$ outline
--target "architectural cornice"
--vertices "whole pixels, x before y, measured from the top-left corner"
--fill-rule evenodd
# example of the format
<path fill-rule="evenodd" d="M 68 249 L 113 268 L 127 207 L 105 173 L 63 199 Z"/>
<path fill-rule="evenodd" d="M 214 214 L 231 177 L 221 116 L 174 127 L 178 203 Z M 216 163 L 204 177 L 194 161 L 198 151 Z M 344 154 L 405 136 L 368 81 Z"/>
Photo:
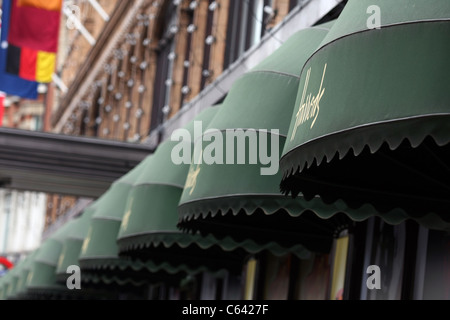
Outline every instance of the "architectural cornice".
<path fill-rule="evenodd" d="M 108 190 L 113 182 L 120 178 L 140 163 L 155 150 L 141 144 L 134 144 L 94 138 L 79 137 L 48 133 L 41 133 L 14 129 L 0 128 L 0 187 L 18 190 L 34 191 L 55 194 L 63 194 L 94 198 L 98 197 Z"/>

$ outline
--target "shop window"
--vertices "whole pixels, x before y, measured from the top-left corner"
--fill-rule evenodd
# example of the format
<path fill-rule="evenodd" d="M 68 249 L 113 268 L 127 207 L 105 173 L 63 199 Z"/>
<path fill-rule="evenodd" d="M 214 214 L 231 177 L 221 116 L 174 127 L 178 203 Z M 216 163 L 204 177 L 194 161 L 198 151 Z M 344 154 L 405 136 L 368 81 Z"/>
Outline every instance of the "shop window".
<path fill-rule="evenodd" d="M 202 277 L 201 288 L 200 296 L 200 300 L 216 300 L 217 290 L 217 279 L 212 275 L 208 273 L 203 273 Z"/>
<path fill-rule="evenodd" d="M 312 253 L 308 259 L 300 259 L 294 254 L 288 254 L 281 256 L 276 256 L 268 252 L 258 255 L 257 259 L 251 259 L 246 267 L 245 296 L 245 300 L 324 300 L 328 299 L 330 272 L 330 263 L 328 254 L 316 254 Z"/>
<path fill-rule="evenodd" d="M 280 257 L 276 257 L 268 253 L 265 260 L 266 261 L 265 270 L 264 292 L 263 296 L 264 300 L 288 300 L 289 296 L 290 277 L 292 260 L 293 259 L 292 255 L 287 255 Z"/>
<path fill-rule="evenodd" d="M 425 261 L 424 269 L 417 268 L 416 272 L 418 275 L 416 282 L 416 299 L 431 300 L 450 300 L 450 235 L 445 232 L 435 231 L 429 230 L 427 239 L 423 243 L 427 251 L 417 256 L 417 262 Z"/>
<path fill-rule="evenodd" d="M 150 285 L 147 296 L 148 301 L 149 300 L 157 300 L 161 301 L 166 300 L 168 299 L 169 291 L 165 284 L 161 283 L 160 284 L 156 284 Z"/>
<path fill-rule="evenodd" d="M 171 301 L 176 301 L 181 299 L 181 295 L 180 290 L 179 288 L 170 287 L 169 290 L 168 299 Z"/>
<path fill-rule="evenodd" d="M 330 291 L 329 300 L 344 300 L 344 290 L 346 278 L 347 262 L 348 258 L 349 240 L 350 238 L 347 231 L 343 231 L 335 241 L 334 240 L 331 256 L 332 258 Z"/>
<path fill-rule="evenodd" d="M 371 218 L 368 222 L 366 246 L 363 271 L 364 275 L 361 285 L 361 300 L 398 300 L 402 299 L 402 290 L 404 278 L 407 231 L 405 223 L 393 226 L 386 223 L 378 218 Z M 370 265 L 379 267 L 380 277 L 380 288 L 368 288 L 366 280 L 368 278 L 367 269 Z"/>
<path fill-rule="evenodd" d="M 226 272 L 223 278 L 222 283 L 221 289 L 222 293 L 220 295 L 219 299 L 222 300 L 241 300 L 242 298 L 242 294 L 241 290 L 242 284 L 242 279 L 241 275 L 237 275 Z"/>
<path fill-rule="evenodd" d="M 293 298 L 295 300 L 328 300 L 328 295 L 327 295 L 330 276 L 330 256 L 327 254 L 312 254 L 310 259 L 300 260 L 298 265 L 295 271 L 297 275 L 295 282 L 295 290 Z"/>
<path fill-rule="evenodd" d="M 196 274 L 198 275 L 189 275 L 185 277 L 185 278 L 181 280 L 179 290 L 180 300 L 199 300 L 200 295 L 199 293 L 201 286 L 201 279 L 200 275 Z"/>
<path fill-rule="evenodd" d="M 257 285 L 259 261 L 252 256 L 244 266 L 244 278 L 245 280 L 243 290 L 243 299 L 248 301 L 256 299 L 257 289 Z"/>

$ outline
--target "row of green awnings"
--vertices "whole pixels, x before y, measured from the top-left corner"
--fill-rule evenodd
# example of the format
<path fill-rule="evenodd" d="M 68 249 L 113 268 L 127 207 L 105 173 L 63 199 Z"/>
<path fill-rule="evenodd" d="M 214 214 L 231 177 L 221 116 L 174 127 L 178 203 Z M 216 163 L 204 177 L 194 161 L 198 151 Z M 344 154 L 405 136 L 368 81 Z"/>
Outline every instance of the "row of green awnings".
<path fill-rule="evenodd" d="M 158 147 L 155 153 L 145 164 L 145 168 L 142 175 L 138 178 L 129 194 L 124 217 L 117 238 L 119 249 L 119 254 L 136 260 L 149 261 L 173 273 L 177 271 L 193 272 L 206 271 L 217 272 L 225 268 L 233 269 L 240 266 L 236 261 L 239 257 L 239 252 L 228 256 L 215 237 L 202 238 L 196 235 L 186 234 L 177 229 L 178 215 L 177 208 L 189 168 L 187 164 L 176 165 L 172 159 L 172 152 L 179 143 L 170 141 L 166 141 Z M 207 109 L 184 128 L 190 137 L 194 137 L 194 121 L 208 123 L 220 108 L 220 106 L 216 106 Z M 189 149 L 193 146 L 191 139 L 179 142 Z"/>
<path fill-rule="evenodd" d="M 279 161 L 286 139 L 299 85 L 299 75 L 304 64 L 325 37 L 332 23 L 327 24 L 303 30 L 296 33 L 268 58 L 247 73 L 235 82 L 217 114 L 201 139 L 203 154 L 210 155 L 211 141 L 223 141 L 223 149 L 214 151 L 226 156 L 226 165 L 220 163 L 220 159 L 211 164 L 206 160 L 201 163 L 191 165 L 189 176 L 180 201 L 179 208 L 180 217 L 179 228 L 185 231 L 198 232 L 204 235 L 211 233 L 220 238 L 230 237 L 238 242 L 250 239 L 260 247 L 270 248 L 274 247 L 283 248 L 284 252 L 303 253 L 311 251 L 329 253 L 335 233 L 341 228 L 346 228 L 349 220 L 341 214 L 341 204 L 326 205 L 320 198 L 309 199 L 293 199 L 280 194 L 279 183 L 282 177 L 278 169 Z M 233 139 L 232 133 L 246 137 L 241 146 L 238 138 Z M 234 159 L 227 158 L 234 151 Z M 242 154 L 244 159 L 238 162 Z"/>
<path fill-rule="evenodd" d="M 206 140 L 205 130 L 214 128 L 225 134 L 226 129 L 256 129 L 258 142 L 265 138 L 268 143 L 268 157 L 275 150 L 272 165 L 277 165 L 286 135 L 298 84 L 301 66 L 327 33 L 327 25 L 299 32 L 282 46 L 277 52 L 236 82 L 223 105 L 208 108 L 184 128 L 193 137 L 192 141 L 167 141 L 161 144 L 155 152 L 129 173 L 114 183 L 106 193 L 85 210 L 81 216 L 68 224 L 38 249 L 27 275 L 27 283 L 31 293 L 73 297 L 67 288 L 68 268 L 73 265 L 81 267 L 83 286 L 95 291 L 113 287 L 140 287 L 155 281 L 179 283 L 186 275 L 205 271 L 215 273 L 226 271 L 239 274 L 247 256 L 267 250 L 276 255 L 292 253 L 301 258 L 309 257 L 310 251 L 328 251 L 336 228 L 347 220 L 331 219 L 327 221 L 318 218 L 313 210 L 325 210 L 331 217 L 340 210 L 326 206 L 318 199 L 306 203 L 284 197 L 277 190 L 277 174 L 261 176 L 261 164 L 201 166 L 200 169 L 188 163 L 177 165 L 171 157 L 174 150 L 196 150 L 195 142 Z M 281 143 L 276 150 L 271 144 L 273 128 L 279 131 L 275 137 Z M 195 191 L 192 187 L 192 170 L 199 170 L 196 176 Z M 197 127 L 201 124 L 200 140 L 194 142 Z M 180 221 L 179 211 L 183 213 Z"/>
<path fill-rule="evenodd" d="M 208 108 L 184 128 L 195 139 L 191 141 L 166 141 L 136 168 L 115 183 L 78 218 L 45 242 L 36 252 L 0 281 L 0 299 L 38 294 L 67 295 L 67 268 L 73 264 L 81 267 L 83 285 L 87 285 L 97 297 L 113 286 L 139 288 L 155 281 L 179 283 L 186 275 L 201 272 L 240 271 L 244 260 L 249 255 L 267 250 L 276 255 L 292 253 L 304 259 L 312 252 L 329 252 L 334 237 L 351 223 L 377 215 L 393 225 L 411 217 L 429 228 L 448 230 L 449 178 L 450 98 L 448 64 L 450 3 L 443 1 L 416 2 L 406 1 L 378 1 L 383 28 L 370 30 L 367 26 L 369 1 L 349 1 L 338 21 L 299 31 L 283 44 L 275 53 L 237 80 L 221 105 Z M 221 164 L 219 155 L 228 156 L 227 133 L 244 133 L 244 162 L 240 164 Z M 193 163 L 177 165 L 172 158 L 173 150 L 194 150 Z M 208 153 L 218 162 L 210 164 L 194 162 Z M 240 149 L 234 140 L 234 163 L 238 163 Z M 198 137 L 194 129 L 200 122 L 202 130 Z"/>
<path fill-rule="evenodd" d="M 298 32 L 275 53 L 236 82 L 223 104 L 208 108 L 184 128 L 196 141 L 166 141 L 159 146 L 156 152 L 129 173 L 114 183 L 104 195 L 85 210 L 82 216 L 68 224 L 38 249 L 27 278 L 28 288 L 34 293 L 70 294 L 65 282 L 68 277 L 67 268 L 72 265 L 80 265 L 83 284 L 94 291 L 111 287 L 140 287 L 155 281 L 179 283 L 186 275 L 206 271 L 215 273 L 226 271 L 239 274 L 248 255 L 266 251 L 276 255 L 292 253 L 301 258 L 309 257 L 310 251 L 329 252 L 334 232 L 347 225 L 347 219 L 338 215 L 340 207 L 326 205 L 318 198 L 311 201 L 299 201 L 282 196 L 277 188 L 279 156 L 284 144 L 299 82 L 301 66 L 327 34 L 329 24 Z M 213 129 L 226 139 L 226 130 L 251 129 L 256 135 L 256 142 L 262 149 L 264 140 L 267 147 L 266 157 L 272 156 L 271 166 L 275 166 L 275 172 L 261 176 L 261 170 L 267 163 L 223 165 L 174 164 L 171 153 L 188 143 L 187 150 L 198 150 L 195 143 L 209 141 L 207 129 Z M 318 218 L 317 211 L 329 216 L 329 221 Z M 200 125 L 203 130 L 197 138 L 196 126 Z M 277 149 L 272 141 L 278 141 Z M 247 153 L 251 144 L 245 146 Z"/>
<path fill-rule="evenodd" d="M 36 250 L 29 255 L 2 279 L 0 279 L 0 291 L 2 291 L 1 300 L 12 299 L 64 299 L 72 297 L 72 293 L 67 290 L 66 286 L 58 282 L 56 278 L 56 269 L 63 244 L 62 242 L 66 232 L 70 229 L 70 224 L 63 227 L 47 240 Z"/>
<path fill-rule="evenodd" d="M 90 226 L 78 259 L 83 273 L 83 281 L 98 287 L 99 285 L 132 286 L 137 287 L 159 282 L 178 285 L 187 275 L 204 271 L 215 272 L 241 267 L 236 261 L 240 258 L 239 251 L 228 256 L 214 237 L 201 238 L 196 235 L 184 234 L 177 229 L 178 214 L 177 207 L 187 174 L 188 165 L 175 165 L 171 160 L 171 152 L 176 144 L 168 141 L 161 144 L 156 151 L 128 174 L 114 183 L 105 195 L 96 202 L 96 208 L 91 220 Z M 220 106 L 205 109 L 195 120 L 207 123 Z M 193 134 L 195 122 L 191 122 L 184 128 Z M 232 242 L 226 242 L 231 246 L 235 246 Z"/>
<path fill-rule="evenodd" d="M 450 182 L 450 61 L 447 56 L 450 51 L 450 2 L 441 0 L 423 1 L 383 1 L 355 0 L 349 2 L 325 39 L 303 67 L 290 128 L 280 164 L 283 174 L 281 192 L 295 197 L 300 194 L 308 200 L 319 196 L 327 203 L 345 203 L 345 212 L 354 220 L 360 221 L 372 216 L 377 216 L 394 225 L 410 218 L 431 229 L 450 230 Z M 374 26 L 381 21 L 380 28 L 368 28 Z M 352 214 L 348 208 L 355 209 Z"/>

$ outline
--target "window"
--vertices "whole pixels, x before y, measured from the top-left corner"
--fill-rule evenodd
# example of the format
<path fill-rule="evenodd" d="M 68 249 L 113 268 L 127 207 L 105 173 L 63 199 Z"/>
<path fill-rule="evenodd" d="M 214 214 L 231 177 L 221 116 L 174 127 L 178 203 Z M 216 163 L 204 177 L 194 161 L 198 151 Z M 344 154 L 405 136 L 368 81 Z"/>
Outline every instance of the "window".
<path fill-rule="evenodd" d="M 169 58 L 171 54 L 175 50 L 174 36 L 178 31 L 177 11 L 172 2 L 166 9 L 165 16 L 164 27 L 160 36 L 159 46 L 158 51 L 157 66 L 154 93 L 155 91 L 152 113 L 150 131 L 156 130 L 158 126 L 163 123 L 170 112 L 170 99 L 171 89 L 173 82 L 172 77 L 174 65 L 173 60 Z"/>
<path fill-rule="evenodd" d="M 102 120 L 100 111 L 101 107 L 100 99 L 102 96 L 102 91 L 101 84 L 97 87 L 96 92 L 94 96 L 94 100 L 93 101 L 94 107 L 92 110 L 92 115 L 91 119 L 94 119 L 94 124 L 92 130 L 93 130 L 92 135 L 96 137 L 100 136 L 99 135 L 99 128 Z"/>
<path fill-rule="evenodd" d="M 209 71 L 210 65 L 211 49 L 211 45 L 206 45 L 205 47 L 203 59 L 203 64 L 202 68 L 203 72 Z M 206 35 L 208 36 L 212 34 L 213 26 L 214 11 L 208 10 L 207 22 L 206 29 Z M 202 90 L 204 89 L 207 83 L 208 75 L 204 74 L 202 74 L 201 89 Z M 211 4 L 212 0 L 210 0 Z"/>
<path fill-rule="evenodd" d="M 269 253 L 267 253 L 265 261 L 264 287 L 263 298 L 265 300 L 287 300 L 289 296 L 290 278 L 293 257 L 292 255 L 288 255 L 277 257 Z"/>
<path fill-rule="evenodd" d="M 415 286 L 415 299 L 426 300 L 450 300 L 450 237 L 447 232 L 428 230 L 422 227 L 419 233 L 419 246 L 417 260 Z M 421 253 L 420 247 L 423 249 Z"/>
<path fill-rule="evenodd" d="M 295 279 L 296 286 L 295 287 L 295 293 L 293 299 L 298 300 L 328 300 L 328 290 L 330 279 L 330 258 L 328 254 L 312 254 L 311 259 L 299 260 L 298 264 L 293 268 L 297 275 Z"/>
<path fill-rule="evenodd" d="M 245 288 L 244 295 L 245 299 L 250 300 L 254 299 L 259 300 L 328 300 L 328 290 L 330 279 L 330 254 L 316 254 L 312 253 L 307 259 L 301 259 L 292 253 L 281 256 L 276 256 L 269 252 L 265 252 L 250 260 L 247 264 L 245 270 Z"/>
<path fill-rule="evenodd" d="M 366 249 L 363 271 L 365 275 L 361 284 L 361 300 L 398 300 L 402 299 L 402 289 L 405 269 L 404 265 L 406 250 L 407 229 L 405 223 L 393 226 L 386 223 L 378 218 L 371 218 L 368 223 Z M 368 289 L 366 283 L 367 275 L 366 271 L 367 267 L 372 265 L 376 265 L 380 268 L 381 276 L 381 289 L 373 290 Z"/>
<path fill-rule="evenodd" d="M 267 15 L 264 10 L 264 6 L 271 6 L 272 0 L 230 0 L 229 17 L 227 32 L 227 49 L 225 55 L 224 69 L 228 68 L 235 61 L 242 56 L 244 52 L 260 41 L 265 32 Z"/>
<path fill-rule="evenodd" d="M 172 85 L 172 72 L 173 65 L 172 60 L 168 58 L 174 47 L 173 39 L 167 39 L 166 41 L 162 41 L 162 46 L 158 54 L 157 71 L 156 70 L 155 93 L 154 102 L 153 106 L 151 124 L 151 131 L 155 129 L 164 122 L 164 112 L 168 112 L 164 108 L 169 105 L 170 101 L 170 92 Z"/>
<path fill-rule="evenodd" d="M 183 73 L 183 77 L 182 88 L 187 87 L 189 83 L 189 72 L 188 72 L 190 65 L 189 58 L 191 50 L 191 46 L 193 35 L 192 37 L 192 32 L 188 32 L 186 42 L 187 42 L 184 54 L 185 61 L 184 62 L 184 67 L 185 69 Z M 194 26 L 193 24 L 194 20 L 193 13 L 192 11 L 185 11 L 184 14 L 188 15 L 188 26 Z M 179 104 L 181 106 L 183 106 L 185 102 L 186 97 L 188 96 L 188 93 L 182 92 L 182 93 Z"/>

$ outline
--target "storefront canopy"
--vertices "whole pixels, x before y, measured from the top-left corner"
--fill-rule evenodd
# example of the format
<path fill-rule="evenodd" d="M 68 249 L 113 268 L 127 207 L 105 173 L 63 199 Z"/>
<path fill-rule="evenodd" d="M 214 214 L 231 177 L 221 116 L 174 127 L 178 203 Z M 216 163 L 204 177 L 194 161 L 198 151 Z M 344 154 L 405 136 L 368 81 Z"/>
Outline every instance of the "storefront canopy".
<path fill-rule="evenodd" d="M 58 262 L 57 270 L 56 271 L 58 280 L 65 283 L 69 275 L 68 275 L 67 271 L 70 266 L 79 266 L 79 257 L 83 243 L 87 235 L 92 217 L 97 207 L 97 201 L 90 205 L 85 209 L 80 217 L 74 219 L 72 226 L 68 232 L 66 237 L 63 242 L 63 247 Z"/>
<path fill-rule="evenodd" d="M 27 297 L 31 299 L 64 299 L 71 296 L 73 292 L 67 288 L 66 284 L 59 284 L 56 277 L 56 269 L 62 249 L 62 242 L 65 235 L 72 225 L 68 223 L 55 232 L 51 237 L 44 241 L 42 245 L 37 249 L 31 261 L 27 277 L 25 281 L 25 285 L 24 290 Z"/>
<path fill-rule="evenodd" d="M 189 153 L 193 148 L 193 140 L 201 136 L 201 128 L 205 128 L 217 113 L 221 106 L 213 106 L 200 113 L 196 118 L 183 128 L 185 135 L 180 134 L 184 139 L 163 142 L 145 165 L 145 170 L 136 182 L 129 195 L 127 207 L 118 238 L 121 255 L 139 259 L 159 265 L 164 265 L 166 270 L 184 270 L 192 274 L 204 271 L 214 273 L 226 270 L 234 272 L 241 272 L 242 263 L 247 253 L 230 239 L 220 241 L 212 236 L 204 236 L 183 233 L 177 228 L 178 218 L 178 206 L 189 168 L 189 163 L 178 164 L 174 156 L 183 156 L 183 149 L 187 154 L 188 162 L 192 159 Z"/>
<path fill-rule="evenodd" d="M 12 278 L 9 272 L 0 278 L 0 301 L 7 300 L 7 293 L 10 282 Z"/>
<path fill-rule="evenodd" d="M 327 203 L 345 202 L 346 212 L 354 220 L 363 220 L 376 214 L 393 225 L 412 218 L 428 228 L 450 230 L 450 172 L 449 168 L 450 158 L 450 61 L 448 57 L 450 50 L 450 2 L 445 0 L 417 1 L 404 0 L 390 1 L 350 0 L 318 50 L 311 56 L 303 67 L 291 124 L 280 165 L 282 170 L 281 191 L 295 197 L 301 193 L 306 199 L 312 199 L 318 195 Z"/>
<path fill-rule="evenodd" d="M 22 300 L 27 298 L 26 281 L 27 283 L 28 276 L 31 269 L 32 263 L 37 252 L 37 250 L 35 250 L 26 257 L 24 261 L 20 263 L 19 277 L 18 279 L 15 297 L 18 300 Z"/>
<path fill-rule="evenodd" d="M 7 280 L 5 281 L 9 284 L 5 287 L 5 298 L 8 300 L 14 300 L 16 297 L 17 287 L 19 276 L 20 268 L 20 264 L 9 271 L 7 275 Z"/>
<path fill-rule="evenodd" d="M 7 280 L 6 276 L 2 276 L 1 278 L 0 276 L 0 301 L 5 300 L 6 300 L 6 278 Z"/>
<path fill-rule="evenodd" d="M 82 280 L 89 288 L 94 287 L 104 288 L 106 286 L 117 287 L 136 288 L 141 287 L 146 284 L 145 276 L 141 274 L 144 266 L 138 261 L 132 261 L 128 259 L 119 258 L 116 240 L 125 209 L 126 201 L 130 190 L 134 182 L 140 175 L 143 167 L 141 163 L 127 174 L 113 183 L 107 192 L 97 200 L 94 207 L 87 217 L 89 226 L 78 259 L 81 269 L 83 275 Z M 86 225 L 83 220 L 81 227 L 85 230 Z"/>
<path fill-rule="evenodd" d="M 248 72 L 234 83 L 221 109 L 211 123 L 203 137 L 203 163 L 192 164 L 179 206 L 180 219 L 179 226 L 184 231 L 199 231 L 203 234 L 211 233 L 219 238 L 230 237 L 235 241 L 252 241 L 258 245 L 269 249 L 282 248 L 284 253 L 292 252 L 302 256 L 309 251 L 329 252 L 334 232 L 346 225 L 347 219 L 340 221 L 339 206 L 327 206 L 318 198 L 307 201 L 283 196 L 279 190 L 280 173 L 278 169 L 279 160 L 286 138 L 298 88 L 301 68 L 327 34 L 332 22 L 297 32 L 275 52 L 256 67 Z M 214 153 L 211 149 L 217 141 L 223 142 L 223 148 L 219 144 Z M 320 215 L 325 216 L 332 219 L 327 220 L 321 219 Z M 221 155 L 211 161 L 206 158 Z"/>

